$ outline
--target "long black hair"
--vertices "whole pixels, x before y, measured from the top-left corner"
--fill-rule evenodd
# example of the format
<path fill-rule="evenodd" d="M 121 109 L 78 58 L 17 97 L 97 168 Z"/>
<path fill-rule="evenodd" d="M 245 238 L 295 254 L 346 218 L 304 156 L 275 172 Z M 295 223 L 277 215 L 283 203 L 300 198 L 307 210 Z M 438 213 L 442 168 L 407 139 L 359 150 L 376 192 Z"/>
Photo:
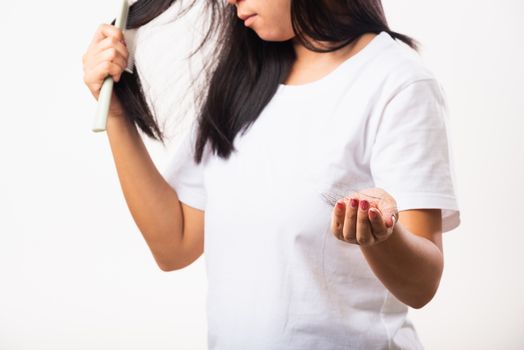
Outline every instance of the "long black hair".
<path fill-rule="evenodd" d="M 194 160 L 199 164 L 208 141 L 212 151 L 226 160 L 234 150 L 233 141 L 238 132 L 244 132 L 254 122 L 275 93 L 279 85 L 285 81 L 296 57 L 291 40 L 278 42 L 263 41 L 252 29 L 245 26 L 237 16 L 235 7 L 222 0 L 205 0 L 208 19 L 208 28 L 203 40 L 193 54 L 211 38 L 215 39 L 216 49 L 206 59 L 206 82 L 197 94 L 198 126 Z M 307 48 L 319 52 L 331 52 L 346 46 L 364 34 L 386 32 L 395 39 L 399 39 L 415 50 L 419 50 L 419 42 L 410 37 L 390 30 L 385 17 L 381 0 L 291 0 L 291 20 L 296 39 Z M 137 73 L 124 72 L 119 82 L 115 84 L 115 93 L 121 102 L 128 118 L 148 136 L 164 143 L 164 135 L 148 106 Z M 127 29 L 138 28 L 159 16 L 177 0 L 139 0 L 130 7 Z M 328 42 L 330 47 L 317 47 L 312 42 Z M 187 12 L 198 0 L 193 0 L 183 12 Z"/>

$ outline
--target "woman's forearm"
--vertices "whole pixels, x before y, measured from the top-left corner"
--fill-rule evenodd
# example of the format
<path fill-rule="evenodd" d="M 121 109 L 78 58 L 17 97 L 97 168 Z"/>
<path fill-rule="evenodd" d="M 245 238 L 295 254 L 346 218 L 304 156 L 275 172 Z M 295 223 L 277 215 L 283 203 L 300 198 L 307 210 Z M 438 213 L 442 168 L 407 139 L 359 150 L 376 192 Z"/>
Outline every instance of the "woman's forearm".
<path fill-rule="evenodd" d="M 183 236 L 183 212 L 176 193 L 169 185 L 158 171 L 149 154 L 135 126 L 122 116 L 110 116 L 107 123 L 107 133 L 122 190 L 129 209 L 135 222 L 140 230 L 160 267 L 164 265 L 172 264 L 173 259 L 182 255 L 179 251 Z"/>
<path fill-rule="evenodd" d="M 432 299 L 438 288 L 443 269 L 443 255 L 439 248 L 429 239 L 413 234 L 398 221 L 392 234 L 387 240 L 371 246 L 361 246 L 361 250 L 375 274 L 389 291 L 402 302 L 414 308 L 421 308 Z"/>

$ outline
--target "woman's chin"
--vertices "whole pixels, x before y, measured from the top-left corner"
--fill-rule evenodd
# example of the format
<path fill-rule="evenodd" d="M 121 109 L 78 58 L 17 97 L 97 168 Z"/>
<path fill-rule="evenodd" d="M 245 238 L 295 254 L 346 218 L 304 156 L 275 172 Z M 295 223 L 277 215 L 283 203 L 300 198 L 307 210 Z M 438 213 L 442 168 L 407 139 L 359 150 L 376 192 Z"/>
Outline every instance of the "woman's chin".
<path fill-rule="evenodd" d="M 273 41 L 277 42 L 286 41 L 291 39 L 295 36 L 294 34 L 284 33 L 282 31 L 268 30 L 265 28 L 256 27 L 252 27 L 252 28 L 262 40 L 267 41 Z"/>

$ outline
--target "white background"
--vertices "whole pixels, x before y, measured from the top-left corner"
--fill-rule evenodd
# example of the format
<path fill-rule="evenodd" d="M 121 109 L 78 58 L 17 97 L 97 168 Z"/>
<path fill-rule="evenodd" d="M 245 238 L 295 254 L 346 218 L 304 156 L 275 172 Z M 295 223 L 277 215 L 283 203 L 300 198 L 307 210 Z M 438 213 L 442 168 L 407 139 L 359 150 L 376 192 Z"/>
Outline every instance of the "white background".
<path fill-rule="evenodd" d="M 156 265 L 128 210 L 121 191 L 106 135 L 91 133 L 91 126 L 96 104 L 83 82 L 81 59 L 98 25 L 115 17 L 114 6 L 103 0 L 80 1 L 1 1 L 2 13 L 0 28 L 0 100 L 1 104 L 0 171 L 0 350 L 29 349 L 206 349 L 205 298 L 206 283 L 203 257 L 185 270 L 163 273 Z M 450 106 L 450 138 L 454 151 L 462 225 L 444 236 L 445 270 L 437 295 L 425 308 L 408 313 L 427 349 L 524 349 L 524 263 L 522 222 L 524 195 L 523 185 L 524 113 L 524 4 L 521 0 L 429 1 L 385 0 L 384 5 L 391 29 L 414 37 L 423 43 L 422 57 L 445 88 Z M 172 151 L 149 141 L 148 146 L 156 164 L 162 169 Z"/>

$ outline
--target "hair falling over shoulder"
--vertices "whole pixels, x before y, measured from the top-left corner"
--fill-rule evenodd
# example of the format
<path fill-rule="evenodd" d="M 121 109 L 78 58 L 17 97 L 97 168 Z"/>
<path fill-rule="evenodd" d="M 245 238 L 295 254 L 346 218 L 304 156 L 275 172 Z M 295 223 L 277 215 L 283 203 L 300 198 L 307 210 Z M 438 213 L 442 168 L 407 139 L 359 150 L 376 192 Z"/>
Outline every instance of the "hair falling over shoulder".
<path fill-rule="evenodd" d="M 192 54 L 203 48 L 211 40 L 216 48 L 206 58 L 203 66 L 205 82 L 196 94 L 198 128 L 195 149 L 195 162 L 200 163 L 207 143 L 219 157 L 227 159 L 234 150 L 233 140 L 240 131 L 245 131 L 257 118 L 289 74 L 295 55 L 291 41 L 274 42 L 262 40 L 238 18 L 235 7 L 222 0 L 205 0 L 206 31 L 202 41 Z M 352 42 L 365 33 L 379 33 L 383 30 L 418 51 L 419 43 L 413 38 L 390 30 L 386 20 L 381 0 L 291 0 L 291 17 L 293 29 L 299 41 L 309 49 L 319 52 L 334 51 Z M 147 103 L 137 71 L 131 73 L 125 71 L 114 89 L 125 110 L 127 117 L 148 137 L 164 143 L 164 134 Z M 126 29 L 139 28 L 159 16 L 179 0 L 139 0 L 130 7 Z M 315 47 L 309 40 L 331 42 L 332 46 L 328 48 Z M 186 14 L 199 0 L 190 0 L 179 16 Z"/>

